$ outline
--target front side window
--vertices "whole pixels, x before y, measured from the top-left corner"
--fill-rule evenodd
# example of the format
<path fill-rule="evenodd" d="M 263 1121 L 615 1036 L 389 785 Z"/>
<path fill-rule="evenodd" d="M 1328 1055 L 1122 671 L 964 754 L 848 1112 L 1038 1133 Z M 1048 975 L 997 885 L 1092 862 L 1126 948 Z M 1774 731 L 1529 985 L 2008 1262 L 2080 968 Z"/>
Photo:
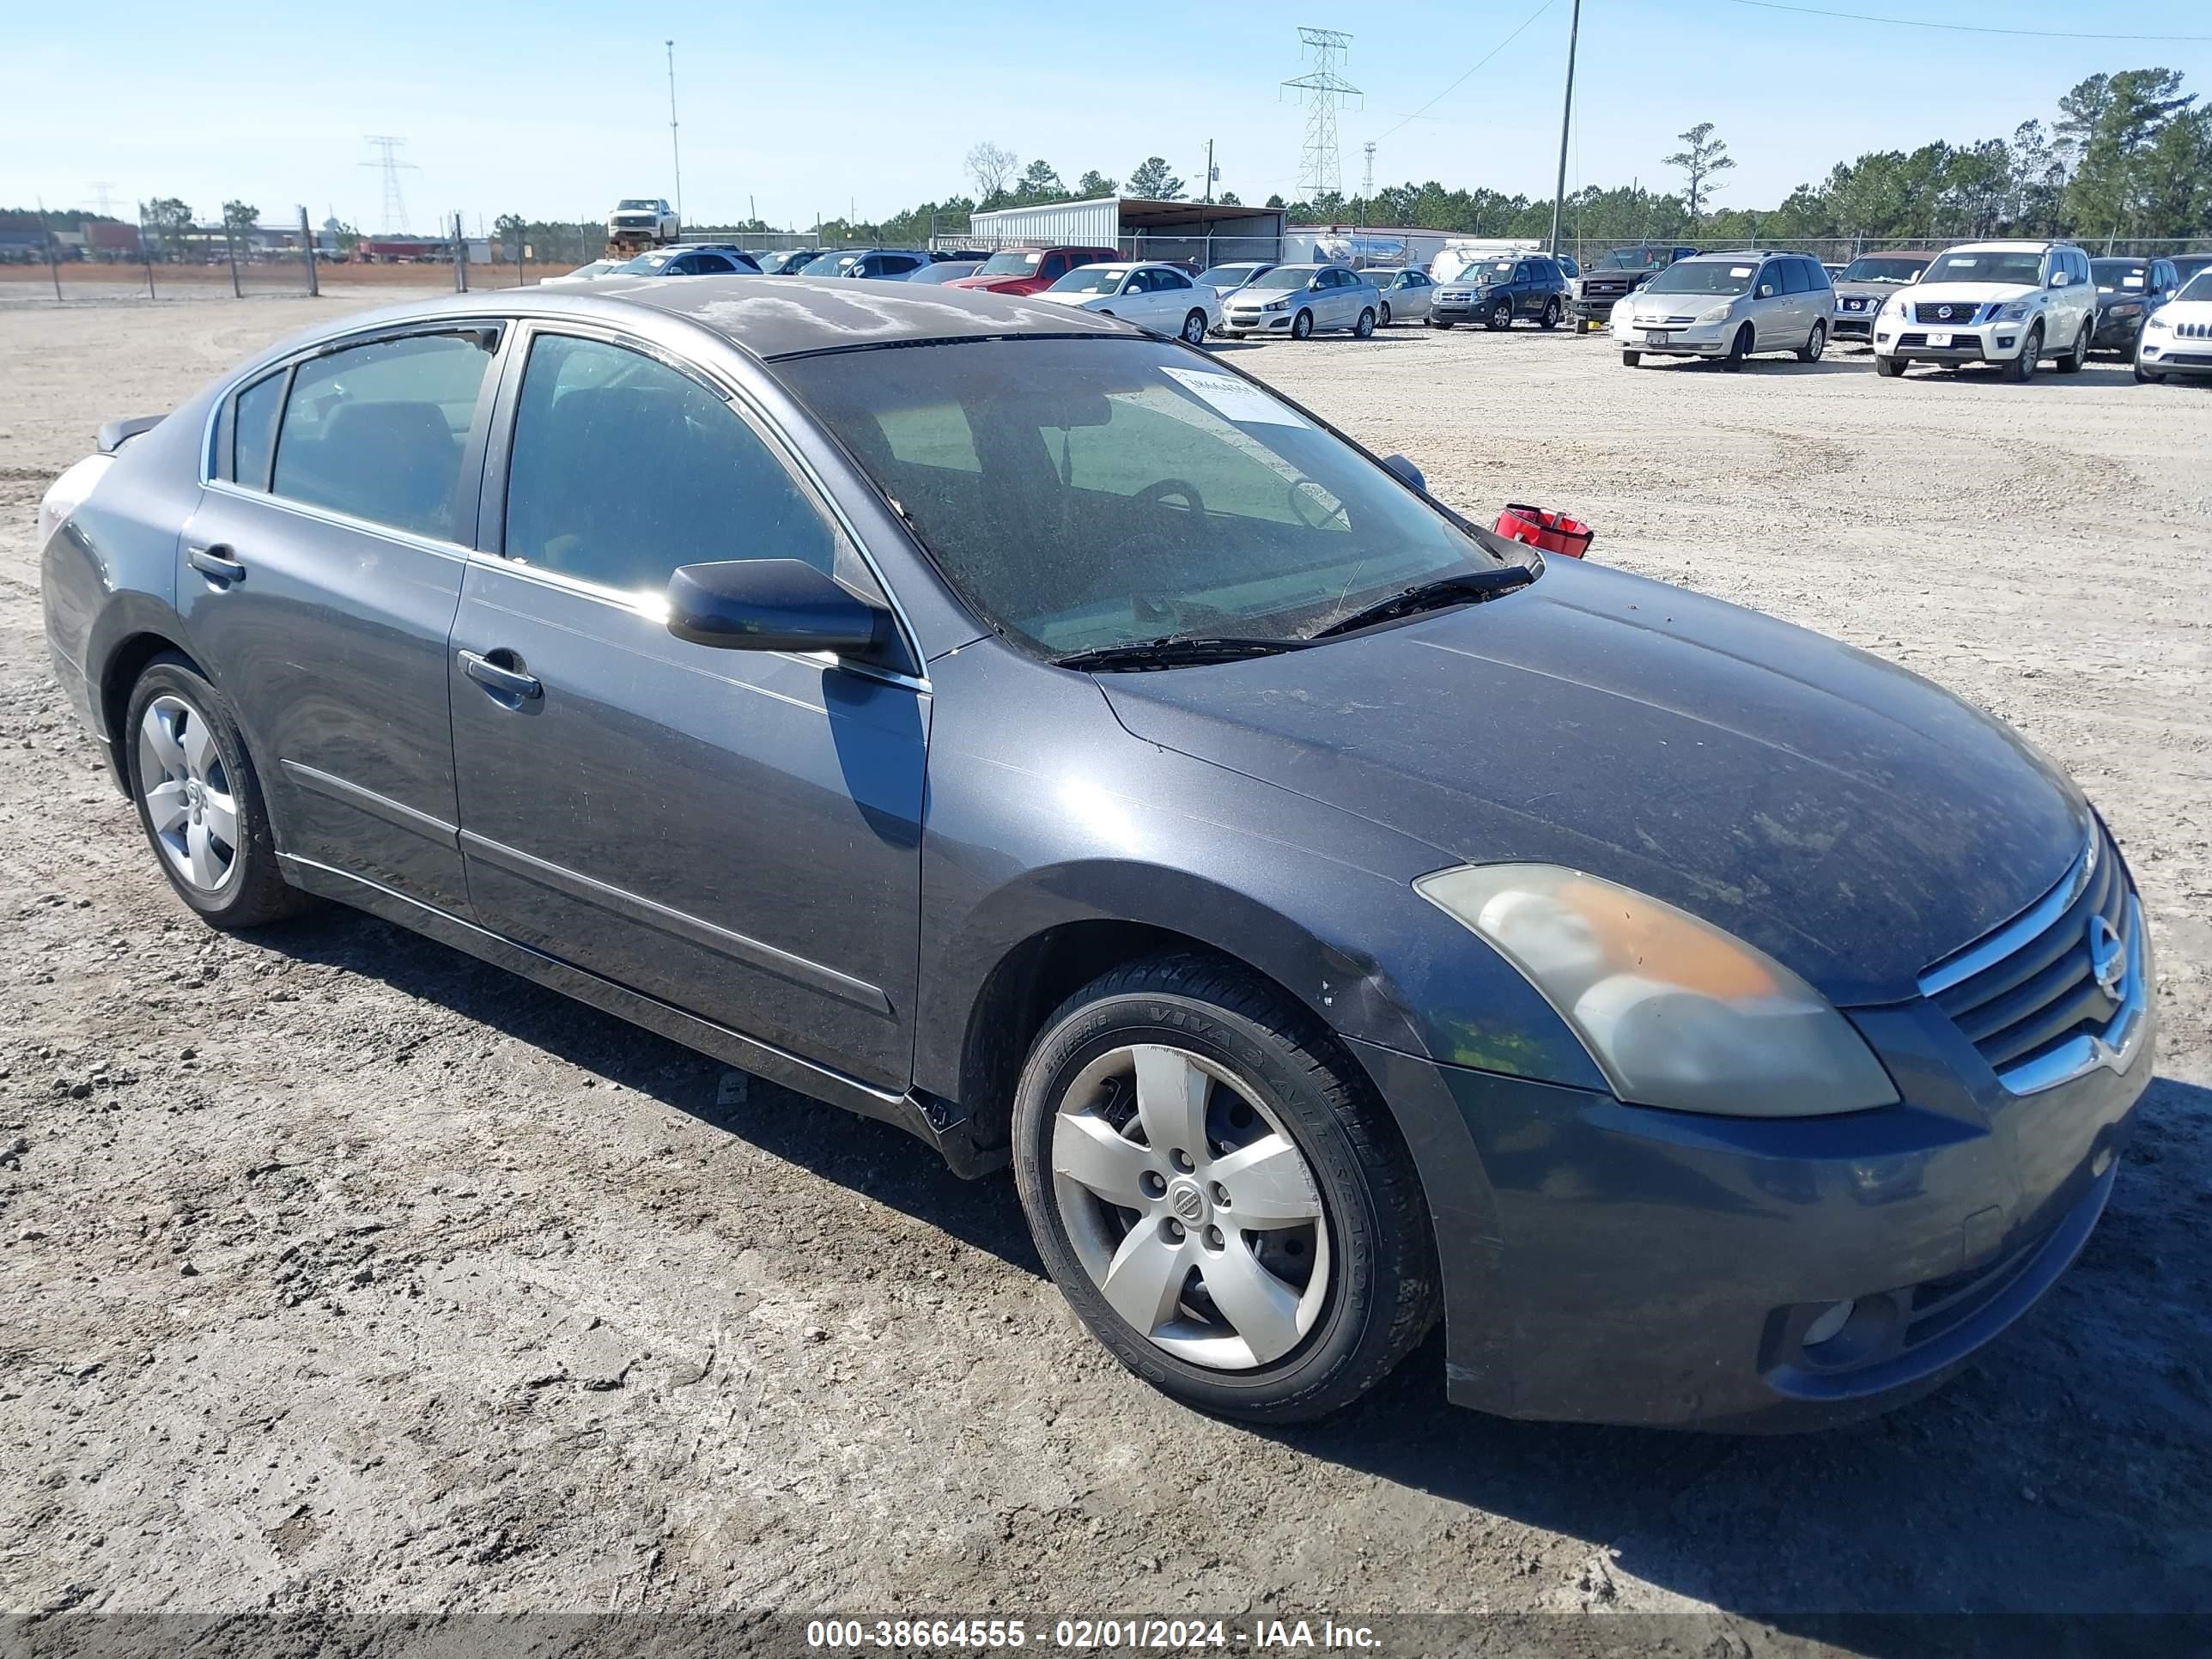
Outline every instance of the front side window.
<path fill-rule="evenodd" d="M 1301 639 L 1375 599 L 1437 577 L 1498 566 L 1485 545 L 1405 489 L 1392 475 L 1254 383 L 1194 364 L 1188 353 L 1152 340 L 1036 338 L 823 354 L 775 365 L 786 385 L 837 435 L 909 521 L 949 581 L 987 623 L 1046 657 L 1187 635 Z"/>
<path fill-rule="evenodd" d="M 1045 259 L 1039 270 L 1040 277 L 1048 281 L 1055 280 L 1067 271 L 1071 264 L 1066 255 L 1055 254 Z"/>
<path fill-rule="evenodd" d="M 659 592 L 674 568 L 689 563 L 754 558 L 797 558 L 842 577 L 850 574 L 839 538 L 769 447 L 723 398 L 695 379 L 641 353 L 597 340 L 549 333 L 533 342 L 516 410 L 507 484 L 504 556 L 624 592 Z"/>
<path fill-rule="evenodd" d="M 374 523 L 438 539 L 459 539 L 454 511 L 464 444 L 493 353 L 490 331 L 421 334 L 377 341 L 299 362 L 278 431 L 270 487 L 279 497 L 344 513 Z"/>

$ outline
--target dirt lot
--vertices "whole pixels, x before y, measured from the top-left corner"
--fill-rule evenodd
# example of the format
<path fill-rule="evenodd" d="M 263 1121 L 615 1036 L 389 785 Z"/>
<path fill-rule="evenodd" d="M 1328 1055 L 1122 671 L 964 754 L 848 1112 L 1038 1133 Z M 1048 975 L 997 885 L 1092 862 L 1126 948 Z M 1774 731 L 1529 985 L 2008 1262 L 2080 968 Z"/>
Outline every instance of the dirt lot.
<path fill-rule="evenodd" d="M 2106 811 L 2140 878 L 2156 938 L 2163 1043 L 2141 1134 L 2106 1223 L 2049 1303 L 1945 1393 L 1877 1423 L 1820 1437 L 1762 1440 L 1513 1425 L 1448 1408 L 1434 1345 L 1346 1420 L 1273 1436 L 1194 1417 L 1132 1381 L 1083 1336 L 1039 1272 L 1008 1182 L 958 1182 L 897 1133 L 809 1104 L 411 936 L 340 910 L 248 940 L 208 933 L 179 906 L 47 678 L 32 538 L 35 500 L 105 417 L 159 410 L 263 341 L 359 301 L 324 300 L 0 309 L 0 1605 L 13 1609 L 738 1609 L 1494 1613 L 1553 1648 L 1610 1647 L 1626 1629 L 1585 1613 L 1692 1609 L 1657 1637 L 1684 1654 L 1794 1653 L 1821 1644 L 1825 1611 L 2212 1609 L 2212 391 L 2136 386 L 2114 366 L 2014 388 L 1978 374 L 1878 383 L 1865 359 L 1626 369 L 1602 339 L 1418 331 L 1236 354 L 1379 450 L 1407 452 L 1447 500 L 1487 514 L 1506 498 L 1570 505 L 1599 526 L 1598 557 L 1835 633 L 1942 682 L 2013 721 L 2072 769 Z M 1900 1634 L 1839 1638 L 1864 1650 L 1908 1650 Z"/>

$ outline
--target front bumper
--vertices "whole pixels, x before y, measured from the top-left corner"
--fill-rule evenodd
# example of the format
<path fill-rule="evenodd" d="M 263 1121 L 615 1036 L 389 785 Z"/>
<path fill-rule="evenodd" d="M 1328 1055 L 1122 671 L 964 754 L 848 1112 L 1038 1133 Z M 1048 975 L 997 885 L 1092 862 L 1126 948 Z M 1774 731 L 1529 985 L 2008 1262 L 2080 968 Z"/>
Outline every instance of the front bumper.
<path fill-rule="evenodd" d="M 1487 319 L 1495 306 L 1479 294 L 1446 299 L 1441 295 L 1431 299 L 1429 315 L 1431 319 L 1457 323 L 1483 321 Z"/>
<path fill-rule="evenodd" d="M 1839 302 L 1831 322 L 1830 337 L 1832 340 L 1871 343 L 1874 322 L 1880 308 L 1877 303 L 1863 311 L 1845 311 Z"/>
<path fill-rule="evenodd" d="M 1231 337 L 1240 337 L 1253 332 L 1289 331 L 1297 313 L 1287 310 L 1281 313 L 1268 313 L 1258 311 L 1232 311 L 1225 313 L 1218 331 Z"/>
<path fill-rule="evenodd" d="M 1966 325 L 1931 325 L 1883 315 L 1875 320 L 1872 342 L 1876 356 L 1904 357 L 1909 360 L 1964 363 L 2011 361 L 2019 356 L 2035 319 Z"/>
<path fill-rule="evenodd" d="M 1721 323 L 1667 326 L 1663 324 L 1650 327 L 1632 323 L 1624 314 L 1615 319 L 1611 330 L 1614 338 L 1623 349 L 1648 354 L 1708 356 L 1724 356 L 1729 349 L 1739 323 L 1735 318 Z M 1653 343 L 1653 336 L 1659 336 L 1659 343 Z"/>
<path fill-rule="evenodd" d="M 2009 1095 L 1948 1018 L 1927 1002 L 1853 1014 L 1899 1084 L 1901 1105 L 1825 1119 L 1756 1120 L 1666 1112 L 1626 1105 L 1607 1095 L 1445 1066 L 1358 1042 L 1353 1045 L 1396 1111 L 1431 1201 L 1444 1291 L 1449 1395 L 1455 1403 L 1519 1418 L 1751 1431 L 1824 1427 L 1886 1410 L 1936 1387 L 2039 1300 L 2073 1260 L 2102 1212 L 2154 1065 L 2154 1034 L 2148 1024 L 2124 1073 L 2100 1067 L 2038 1095 Z M 1802 1339 L 1820 1313 L 1839 1301 L 1857 1304 L 1842 1332 L 1812 1357 Z"/>
<path fill-rule="evenodd" d="M 2142 331 L 2146 316 L 2138 309 L 2132 313 L 2118 315 L 2101 312 L 2092 338 L 2092 349 L 2096 349 L 2132 351 Z"/>
<path fill-rule="evenodd" d="M 2137 348 L 2136 361 L 2142 368 L 2163 374 L 2212 374 L 2212 339 L 2177 339 L 2168 332 L 2164 337 L 2147 332 Z"/>

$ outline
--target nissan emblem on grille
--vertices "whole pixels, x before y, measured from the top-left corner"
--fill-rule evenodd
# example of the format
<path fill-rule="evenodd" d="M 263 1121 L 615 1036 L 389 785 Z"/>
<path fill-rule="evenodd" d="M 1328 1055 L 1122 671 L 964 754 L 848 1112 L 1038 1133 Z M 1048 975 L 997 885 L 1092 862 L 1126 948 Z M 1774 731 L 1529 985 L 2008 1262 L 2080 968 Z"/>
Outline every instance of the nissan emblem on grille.
<path fill-rule="evenodd" d="M 2121 988 L 2127 970 L 2127 951 L 2115 929 L 2102 914 L 2092 915 L 2087 931 L 2093 975 L 2100 988 L 2116 1003 L 2122 1000 Z"/>

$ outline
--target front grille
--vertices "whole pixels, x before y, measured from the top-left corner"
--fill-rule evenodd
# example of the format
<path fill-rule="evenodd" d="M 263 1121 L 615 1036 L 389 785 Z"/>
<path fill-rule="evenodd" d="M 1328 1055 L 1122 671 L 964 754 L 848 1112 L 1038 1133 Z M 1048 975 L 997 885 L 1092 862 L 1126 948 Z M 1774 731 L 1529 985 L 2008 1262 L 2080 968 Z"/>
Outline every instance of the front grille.
<path fill-rule="evenodd" d="M 1845 296 L 1838 301 L 1840 310 L 1851 313 L 1863 313 L 1870 308 L 1872 302 L 1869 299 L 1859 296 Z"/>
<path fill-rule="evenodd" d="M 2212 367 L 2212 354 L 2169 352 L 2161 359 L 2158 360 L 2161 364 L 2192 367 Z"/>
<path fill-rule="evenodd" d="M 2212 338 L 2212 324 L 2185 322 L 2176 325 L 2174 331 L 2178 337 L 2186 338 Z"/>
<path fill-rule="evenodd" d="M 1914 320 L 1923 324 L 1948 323 L 1960 326 L 1971 325 L 1980 308 L 1978 305 L 1967 302 L 1920 302 L 1913 307 Z"/>
<path fill-rule="evenodd" d="M 1973 1045 L 2010 1091 L 2023 1095 L 2063 1082 L 2100 1063 L 2112 1063 L 2130 1043 L 2141 1020 L 2143 1002 L 2142 921 L 2126 872 L 2100 824 L 2066 877 L 2027 912 L 1981 941 L 1923 973 L 1920 986 Z"/>

